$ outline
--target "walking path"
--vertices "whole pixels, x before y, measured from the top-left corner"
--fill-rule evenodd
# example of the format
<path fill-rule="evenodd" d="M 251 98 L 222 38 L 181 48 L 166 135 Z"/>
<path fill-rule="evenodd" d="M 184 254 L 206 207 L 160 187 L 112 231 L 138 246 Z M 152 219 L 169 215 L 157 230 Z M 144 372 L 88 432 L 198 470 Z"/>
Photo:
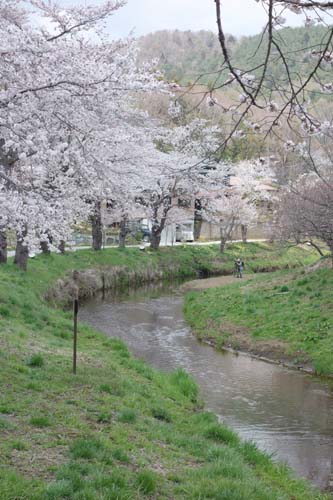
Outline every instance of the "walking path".
<path fill-rule="evenodd" d="M 205 290 L 211 288 L 215 288 L 221 286 L 227 285 L 238 281 L 237 277 L 231 276 L 222 276 L 212 277 L 205 279 L 195 280 L 184 283 L 181 287 L 182 291 L 188 291 Z M 246 275 L 241 280 L 246 281 L 253 278 L 259 274 Z"/>
<path fill-rule="evenodd" d="M 185 243 L 181 242 L 177 242 L 172 246 L 184 246 L 182 245 L 191 246 L 207 246 L 221 243 L 215 240 L 214 241 L 210 241 L 188 242 Z M 91 249 L 91 246 L 75 246 L 71 247 L 71 251 L 74 251 Z M 266 239 L 248 239 L 248 243 L 255 242 L 257 243 L 267 241 Z M 136 245 L 128 245 L 127 248 L 141 248 L 142 244 Z M 103 247 L 103 249 L 118 248 L 117 244 Z M 8 257 L 13 257 L 16 251 L 12 250 L 8 252 Z M 230 240 L 229 243 L 241 243 L 243 240 Z M 145 245 L 145 246 L 149 248 L 149 245 Z"/>

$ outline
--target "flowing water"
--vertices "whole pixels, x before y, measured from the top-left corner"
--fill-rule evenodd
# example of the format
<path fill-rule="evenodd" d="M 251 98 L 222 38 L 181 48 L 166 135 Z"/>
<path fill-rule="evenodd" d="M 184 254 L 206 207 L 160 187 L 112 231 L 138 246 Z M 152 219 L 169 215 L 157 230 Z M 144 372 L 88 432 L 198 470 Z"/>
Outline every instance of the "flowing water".
<path fill-rule="evenodd" d="M 307 478 L 324 489 L 333 478 L 333 383 L 276 365 L 271 364 L 245 356 L 218 352 L 196 340 L 184 320 L 182 312 L 183 302 L 181 291 L 177 290 L 141 291 L 127 296 L 96 298 L 86 303 L 80 313 L 80 319 L 87 322 L 107 335 L 120 338 L 126 342 L 132 352 L 158 369 L 170 371 L 180 367 L 191 373 L 198 383 L 207 408 L 214 412 L 244 438 L 254 440 L 259 448 L 273 454 L 276 459 L 287 462 L 299 476 Z"/>

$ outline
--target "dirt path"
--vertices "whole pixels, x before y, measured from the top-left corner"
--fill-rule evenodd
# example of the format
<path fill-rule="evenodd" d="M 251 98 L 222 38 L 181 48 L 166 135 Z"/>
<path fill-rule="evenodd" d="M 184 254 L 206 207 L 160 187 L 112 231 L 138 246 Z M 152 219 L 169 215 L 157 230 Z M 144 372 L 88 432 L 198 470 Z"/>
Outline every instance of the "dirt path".
<path fill-rule="evenodd" d="M 194 291 L 198 290 L 199 291 L 226 285 L 234 283 L 241 281 L 239 280 L 233 276 L 218 276 L 218 277 L 196 280 L 190 281 L 183 284 L 180 288 L 184 291 Z M 258 275 L 254 274 L 252 275 L 246 275 L 240 280 L 242 281 L 246 281 L 252 279 Z"/>

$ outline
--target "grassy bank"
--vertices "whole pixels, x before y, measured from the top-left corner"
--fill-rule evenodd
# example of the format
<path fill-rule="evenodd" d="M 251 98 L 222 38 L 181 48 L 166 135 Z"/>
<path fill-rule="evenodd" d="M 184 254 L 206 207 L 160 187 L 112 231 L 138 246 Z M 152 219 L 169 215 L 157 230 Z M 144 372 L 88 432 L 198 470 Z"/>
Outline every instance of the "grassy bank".
<path fill-rule="evenodd" d="M 79 367 L 77 376 L 71 375 L 72 322 L 71 313 L 52 307 L 43 298 L 51 283 L 74 268 L 85 269 L 116 265 L 131 269 L 148 265 L 165 270 L 166 275 L 178 265 L 182 273 L 193 274 L 203 265 L 216 267 L 219 260 L 216 248 L 184 249 L 167 249 L 151 256 L 134 249 L 122 251 L 112 250 L 98 254 L 88 251 L 62 256 L 39 257 L 29 263 L 29 270 L 25 275 L 10 264 L 0 268 L 0 375 L 1 381 L 0 408 L 0 500 L 28 499 L 41 500 L 74 499 L 81 500 L 155 498 L 163 499 L 222 498 L 227 500 L 322 499 L 327 498 L 315 491 L 305 482 L 293 479 L 286 467 L 274 463 L 250 443 L 243 442 L 229 429 L 218 423 L 215 416 L 202 410 L 194 382 L 182 371 L 162 375 L 131 356 L 124 344 L 117 340 L 109 339 L 85 325 L 79 328 Z"/>
<path fill-rule="evenodd" d="M 333 269 L 326 268 L 311 272 L 298 269 L 291 272 L 279 272 L 254 278 L 247 282 L 239 280 L 232 284 L 198 293 L 187 294 L 184 314 L 200 339 L 210 340 L 219 347 L 226 346 L 248 351 L 274 359 L 292 361 L 299 366 L 313 366 L 316 371 L 321 374 L 333 375 Z"/>

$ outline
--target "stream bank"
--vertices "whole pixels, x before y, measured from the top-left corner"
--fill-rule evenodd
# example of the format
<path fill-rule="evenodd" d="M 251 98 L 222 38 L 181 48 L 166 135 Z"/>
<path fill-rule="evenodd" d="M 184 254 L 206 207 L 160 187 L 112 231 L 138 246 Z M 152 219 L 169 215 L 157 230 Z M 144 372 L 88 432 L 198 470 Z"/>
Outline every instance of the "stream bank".
<path fill-rule="evenodd" d="M 205 288 L 205 282 L 186 286 L 188 290 L 185 302 L 185 315 L 198 339 L 209 343 L 219 349 L 224 348 L 247 352 L 254 356 L 265 358 L 270 361 L 328 377 L 333 376 L 333 326 L 333 270 L 326 268 L 307 271 L 300 269 L 287 272 L 282 271 L 241 280 L 223 279 L 213 280 L 215 288 Z"/>
<path fill-rule="evenodd" d="M 273 454 L 274 458 L 289 463 L 300 476 L 306 477 L 321 488 L 328 487 L 331 475 L 331 458 L 333 454 L 333 412 L 332 385 L 317 378 L 248 357 L 219 352 L 197 341 L 182 317 L 182 293 L 176 289 L 163 290 L 159 289 L 146 289 L 131 291 L 122 296 L 106 295 L 104 299 L 97 297 L 86 302 L 80 314 L 81 319 L 111 337 L 115 336 L 125 341 L 132 353 L 157 368 L 167 373 L 175 369 L 183 368 L 194 377 L 200 387 L 200 394 L 207 408 L 219 416 L 220 421 L 229 425 L 244 439 L 252 439 L 262 450 Z"/>
<path fill-rule="evenodd" d="M 3 389 L 0 393 L 0 482 L 1 500 L 24 498 L 28 500 L 53 500 L 63 498 L 73 500 L 107 498 L 111 497 L 138 499 L 148 495 L 160 500 L 231 497 L 241 500 L 327 500 L 329 496 L 321 493 L 307 482 L 295 479 L 289 469 L 273 463 L 269 456 L 261 452 L 251 443 L 243 441 L 213 414 L 203 410 L 197 394 L 198 389 L 192 378 L 180 369 L 164 373 L 131 356 L 125 344 L 116 338 L 109 338 L 86 324 L 79 323 L 77 376 L 72 375 L 73 314 L 44 300 L 47 291 L 55 281 L 71 271 L 114 266 L 146 266 L 148 257 L 135 250 L 123 251 L 114 250 L 97 253 L 85 251 L 64 255 L 39 256 L 29 262 L 28 272 L 23 273 L 10 262 L 0 268 L 0 384 Z M 162 259 L 166 266 L 175 256 L 173 249 L 149 257 L 149 261 Z M 181 251 L 184 267 L 193 259 L 193 252 Z"/>

